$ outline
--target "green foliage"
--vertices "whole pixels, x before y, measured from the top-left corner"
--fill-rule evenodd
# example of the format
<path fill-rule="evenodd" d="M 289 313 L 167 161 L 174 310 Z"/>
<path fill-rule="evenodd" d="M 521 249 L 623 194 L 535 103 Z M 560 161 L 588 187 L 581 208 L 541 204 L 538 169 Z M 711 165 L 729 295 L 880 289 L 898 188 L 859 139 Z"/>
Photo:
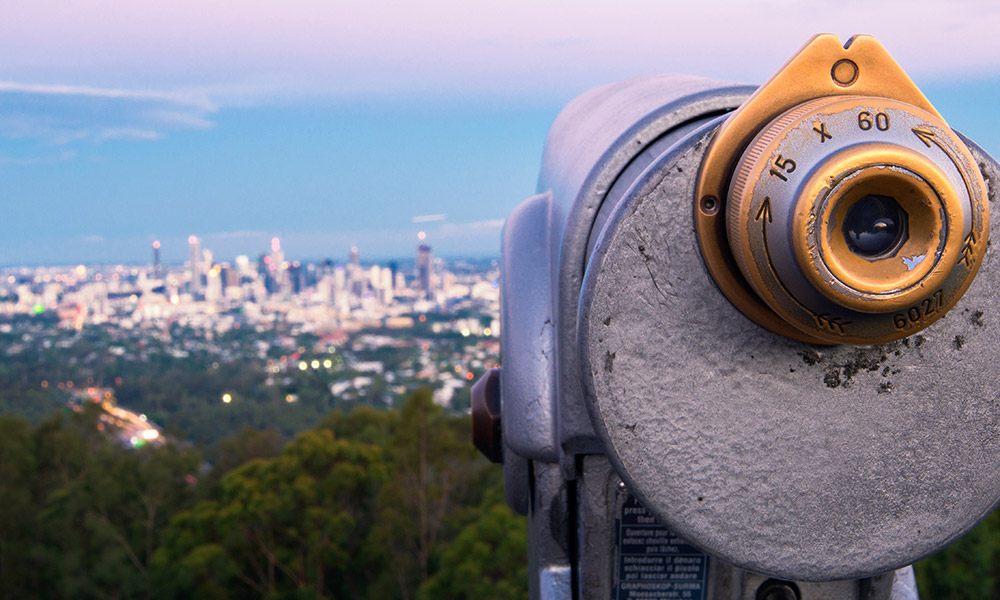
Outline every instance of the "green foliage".
<path fill-rule="evenodd" d="M 197 452 L 168 445 L 127 451 L 97 430 L 98 406 L 88 404 L 85 410 L 68 418 L 57 414 L 34 427 L 13 417 L 0 417 L 0 507 L 0 587 L 5 597 L 60 598 L 143 597 L 149 588 L 149 566 L 156 543 L 171 516 L 194 499 L 194 489 L 185 479 L 196 471 L 200 458 Z"/>
<path fill-rule="evenodd" d="M 216 464 L 210 470 L 194 448 L 175 444 L 128 449 L 97 429 L 100 407 L 88 402 L 80 413 L 58 414 L 37 423 L 0 415 L 0 598 L 181 598 L 354 599 L 462 597 L 505 598 L 525 595 L 525 524 L 503 505 L 499 470 L 485 462 L 469 445 L 469 417 L 444 414 L 425 389 L 413 395 L 399 411 L 381 411 L 366 407 L 330 414 L 320 426 L 303 432 L 282 448 L 278 433 L 245 429 L 215 448 Z M 462 581 L 470 572 L 486 579 L 479 583 Z"/>
<path fill-rule="evenodd" d="M 433 567 L 431 559 L 441 539 L 450 533 L 454 509 L 469 491 L 481 464 L 467 437 L 459 438 L 451 422 L 433 402 L 429 390 L 423 389 L 413 395 L 403 407 L 393 425 L 389 448 L 392 475 L 382 488 L 378 497 L 377 518 L 371 533 L 369 552 L 392 577 L 392 585 L 385 579 L 374 583 L 381 588 L 382 597 L 413 598 L 419 585 L 427 580 Z"/>
<path fill-rule="evenodd" d="M 463 528 L 454 541 L 441 552 L 439 570 L 419 588 L 417 599 L 432 600 L 446 598 L 452 600 L 516 600 L 526 598 L 528 577 L 525 550 L 527 546 L 527 533 L 525 520 L 515 515 L 498 494 L 490 494 L 479 510 L 475 521 Z"/>
<path fill-rule="evenodd" d="M 339 409 L 331 413 L 318 427 L 330 430 L 337 439 L 344 439 L 376 445 L 384 448 L 388 446 L 392 428 L 397 420 L 396 412 L 381 410 L 362 405 L 346 413 Z"/>
<path fill-rule="evenodd" d="M 994 599 L 1000 597 L 1000 513 L 994 512 L 964 537 L 941 552 L 916 564 L 915 569 L 921 600 L 953 599 L 962 600 Z"/>
<path fill-rule="evenodd" d="M 362 585 L 357 558 L 363 533 L 370 525 L 376 488 L 385 476 L 379 447 L 335 439 L 328 430 L 311 430 L 300 435 L 275 458 L 252 460 L 223 476 L 218 497 L 201 502 L 190 511 L 178 515 L 164 545 L 157 554 L 156 565 L 167 572 L 173 564 L 183 565 L 182 576 L 173 583 L 172 595 L 183 598 L 213 594 L 219 589 L 227 589 L 237 597 L 346 597 L 347 592 Z"/>
<path fill-rule="evenodd" d="M 35 499 L 34 488 L 37 470 L 33 449 L 32 430 L 26 421 L 7 416 L 0 416 L 0 483 L 0 508 L 0 589 L 19 589 L 30 582 L 30 554 L 32 547 L 33 522 L 35 517 Z"/>
<path fill-rule="evenodd" d="M 224 474 L 250 460 L 258 458 L 270 458 L 276 456 L 280 453 L 283 443 L 280 434 L 271 429 L 261 430 L 246 427 L 233 437 L 224 439 L 218 446 L 214 454 L 215 458 L 213 469 L 213 473 Z"/>

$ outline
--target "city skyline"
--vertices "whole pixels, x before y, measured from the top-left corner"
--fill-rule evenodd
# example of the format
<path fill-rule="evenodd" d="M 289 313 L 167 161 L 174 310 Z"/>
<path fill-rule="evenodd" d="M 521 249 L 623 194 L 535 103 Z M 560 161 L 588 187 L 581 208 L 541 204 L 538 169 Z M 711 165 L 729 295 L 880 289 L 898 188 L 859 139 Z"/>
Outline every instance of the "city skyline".
<path fill-rule="evenodd" d="M 203 241 L 220 238 L 198 236 L 191 234 L 182 240 L 178 238 L 165 243 L 159 239 L 154 240 L 147 246 L 147 255 L 133 260 L 125 260 L 42 262 L 0 263 L 0 269 L 37 269 L 75 267 L 81 265 L 92 267 L 110 267 L 119 266 L 160 268 L 185 267 L 191 264 L 192 238 L 197 239 L 200 246 Z M 348 246 L 341 248 L 332 248 L 325 253 L 305 254 L 293 251 L 287 258 L 292 262 L 307 264 L 330 261 L 334 264 L 347 264 L 355 253 L 360 254 L 362 265 L 387 264 L 391 262 L 416 265 L 419 261 L 422 247 L 432 249 L 426 242 L 426 236 L 416 238 L 409 251 L 397 254 L 358 246 Z M 248 251 L 216 252 L 216 246 L 205 244 L 200 250 L 208 250 L 217 264 L 232 263 L 241 258 L 255 259 L 270 254 L 269 245 L 286 238 L 268 235 L 262 232 L 256 232 L 266 243 Z M 497 253 L 436 254 L 436 258 L 452 261 L 481 261 L 498 259 Z"/>
<path fill-rule="evenodd" d="M 858 31 L 876 35 L 950 123 L 995 154 L 1000 153 L 1000 127 L 995 101 L 1000 85 L 1000 6 L 975 1 L 950 3 L 886 1 L 847 5 L 826 0 L 793 6 L 775 0 L 674 4 L 643 1 L 614 9 L 595 3 L 507 3 L 501 7 L 432 0 L 402 7 L 385 4 L 221 2 L 208 6 L 189 0 L 158 6 L 99 0 L 84 6 L 46 0 L 7 8 L 0 35 L 0 197 L 6 215 L 0 223 L 0 265 L 135 262 L 145 261 L 150 242 L 159 239 L 169 263 L 183 259 L 169 250 L 194 233 L 225 255 L 250 254 L 277 234 L 302 257 L 338 256 L 353 245 L 380 259 L 411 255 L 422 230 L 438 255 L 496 256 L 503 220 L 520 201 L 534 193 L 546 131 L 561 108 L 575 96 L 596 85 L 645 74 L 674 71 L 734 81 L 762 82 L 817 31 L 832 31 L 844 40 Z"/>

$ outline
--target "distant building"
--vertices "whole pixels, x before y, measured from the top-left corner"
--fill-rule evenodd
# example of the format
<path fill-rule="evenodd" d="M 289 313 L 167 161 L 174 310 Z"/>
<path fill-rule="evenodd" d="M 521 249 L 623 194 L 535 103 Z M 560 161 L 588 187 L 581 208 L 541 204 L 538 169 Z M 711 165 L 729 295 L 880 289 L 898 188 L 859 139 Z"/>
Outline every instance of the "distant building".
<path fill-rule="evenodd" d="M 238 255 L 235 259 L 235 264 L 238 276 L 242 279 L 243 278 L 253 279 L 257 274 L 257 272 L 253 271 L 250 265 L 250 261 L 248 255 Z"/>
<path fill-rule="evenodd" d="M 347 277 L 349 290 L 352 295 L 360 298 L 366 290 L 366 280 L 364 275 L 361 270 L 359 249 L 353 246 L 350 251 L 349 260 L 347 267 Z"/>
<path fill-rule="evenodd" d="M 380 288 L 380 299 L 384 305 L 392 303 L 394 298 L 393 281 L 393 275 L 390 268 L 386 268 L 381 270 L 379 290 Z"/>
<path fill-rule="evenodd" d="M 205 297 L 206 301 L 215 302 L 221 300 L 223 293 L 223 287 L 220 267 L 214 267 L 207 272 L 206 280 Z"/>
<path fill-rule="evenodd" d="M 289 291 L 289 281 L 288 266 L 285 261 L 278 236 L 271 239 L 271 256 L 270 268 L 274 281 L 275 292 Z"/>
<path fill-rule="evenodd" d="M 201 295 L 202 290 L 202 282 L 200 240 L 192 234 L 189 238 L 190 274 L 190 292 L 195 296 Z"/>
<path fill-rule="evenodd" d="M 417 287 L 423 298 L 427 299 L 431 298 L 432 284 L 433 254 L 430 245 L 420 244 L 417 248 L 416 268 L 417 270 Z"/>
<path fill-rule="evenodd" d="M 392 261 L 387 264 L 391 274 L 390 281 L 392 287 L 396 287 L 397 278 L 397 274 L 399 274 L 399 266 L 396 261 Z"/>
<path fill-rule="evenodd" d="M 153 254 L 153 276 L 157 279 L 162 279 L 163 275 L 160 253 L 160 243 L 158 240 L 153 242 L 152 246 Z"/>

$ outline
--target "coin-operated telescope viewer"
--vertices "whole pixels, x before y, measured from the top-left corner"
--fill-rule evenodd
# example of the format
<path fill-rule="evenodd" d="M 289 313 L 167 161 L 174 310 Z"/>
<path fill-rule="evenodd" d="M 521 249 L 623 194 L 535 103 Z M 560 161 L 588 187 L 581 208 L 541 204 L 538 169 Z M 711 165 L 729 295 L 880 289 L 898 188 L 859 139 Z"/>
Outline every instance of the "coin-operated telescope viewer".
<path fill-rule="evenodd" d="M 911 564 L 964 535 L 1000 501 L 1000 259 L 989 249 L 1000 168 L 976 143 L 954 131 L 874 37 L 856 36 L 844 45 L 833 35 L 818 35 L 759 89 L 677 74 L 652 76 L 599 87 L 574 100 L 559 116 L 547 137 L 537 195 L 524 201 L 507 219 L 502 242 L 502 371 L 489 372 L 474 388 L 476 445 L 504 467 L 508 502 L 529 518 L 531 597 L 546 600 L 915 598 Z"/>

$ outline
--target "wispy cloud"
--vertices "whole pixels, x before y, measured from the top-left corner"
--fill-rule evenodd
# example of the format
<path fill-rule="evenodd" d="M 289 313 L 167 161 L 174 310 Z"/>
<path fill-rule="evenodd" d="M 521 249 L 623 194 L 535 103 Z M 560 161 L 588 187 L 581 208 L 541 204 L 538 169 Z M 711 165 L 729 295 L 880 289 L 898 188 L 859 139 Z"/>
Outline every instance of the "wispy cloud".
<path fill-rule="evenodd" d="M 143 142 L 162 139 L 174 131 L 208 128 L 212 126 L 211 116 L 219 108 L 205 93 L 195 90 L 169 91 L 57 84 L 41 84 L 6 80 L 0 82 L 0 139 L 33 140 L 52 146 L 115 141 Z M 11 157 L 14 161 L 38 159 L 34 156 Z"/>
<path fill-rule="evenodd" d="M 16 93 L 41 95 L 133 100 L 160 102 L 194 107 L 207 112 L 213 112 L 218 109 L 208 98 L 201 94 L 194 92 L 167 92 L 147 90 L 135 90 L 86 86 L 55 84 L 35 84 L 11 81 L 0 81 L 0 93 Z"/>
<path fill-rule="evenodd" d="M 164 135 L 157 131 L 145 129 L 129 128 L 108 128 L 100 131 L 97 137 L 101 140 L 117 140 L 148 141 L 161 139 Z"/>
<path fill-rule="evenodd" d="M 495 219 L 464 223 L 445 223 L 438 228 L 442 235 L 467 234 L 491 231 L 499 231 L 505 223 L 505 219 Z"/>
<path fill-rule="evenodd" d="M 54 154 L 31 158 L 16 158 L 0 154 L 0 165 L 31 166 L 35 165 L 48 164 L 64 161 L 71 160 L 77 156 L 76 151 L 64 151 Z"/>
<path fill-rule="evenodd" d="M 446 214 L 431 214 L 429 215 L 415 216 L 410 220 L 414 223 L 424 223 L 429 222 L 442 221 L 446 218 Z"/>
<path fill-rule="evenodd" d="M 212 127 L 214 123 L 202 115 L 175 109 L 168 110 L 153 110 L 147 111 L 146 116 L 155 121 L 159 121 L 165 125 L 193 129 L 204 129 Z"/>
<path fill-rule="evenodd" d="M 94 244 L 103 243 L 105 240 L 103 236 L 97 235 L 85 235 L 80 238 L 83 242 L 88 243 Z"/>

